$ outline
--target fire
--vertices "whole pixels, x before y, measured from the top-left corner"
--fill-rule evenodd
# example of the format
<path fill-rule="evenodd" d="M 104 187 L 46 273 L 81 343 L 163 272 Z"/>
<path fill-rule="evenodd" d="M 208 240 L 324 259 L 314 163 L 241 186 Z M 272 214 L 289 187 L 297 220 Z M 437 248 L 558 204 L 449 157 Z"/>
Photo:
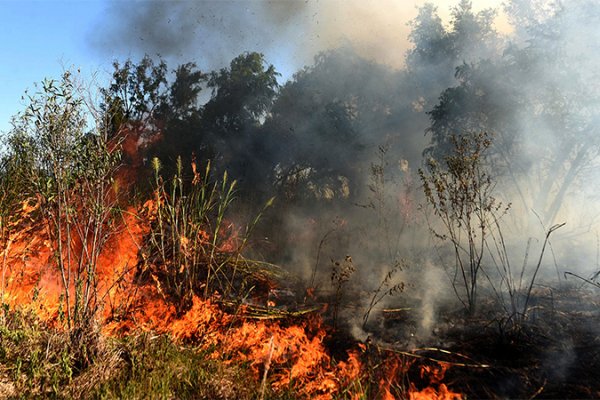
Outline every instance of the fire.
<path fill-rule="evenodd" d="M 463 398 L 461 394 L 453 392 L 448 389 L 445 384 L 440 384 L 437 389 L 430 387 L 428 387 L 420 391 L 417 391 L 411 387 L 411 389 L 409 392 L 409 399 L 412 400 L 458 400 Z"/>
<path fill-rule="evenodd" d="M 218 302 L 218 297 L 205 299 L 194 295 L 190 309 L 178 316 L 176 308 L 161 291 L 160 281 L 153 280 L 140 284 L 135 278 L 137 265 L 141 262 L 141 245 L 149 229 L 148 209 L 152 209 L 152 202 L 147 202 L 138 210 L 132 207 L 123 210 L 121 222 L 98 259 L 98 288 L 102 305 L 99 322 L 105 335 L 122 336 L 137 330 L 145 330 L 168 335 L 178 342 L 195 344 L 206 350 L 215 349 L 211 356 L 225 361 L 247 362 L 253 370 L 257 380 L 266 373 L 275 393 L 292 387 L 308 398 L 333 399 L 343 388 L 350 398 L 360 398 L 366 396 L 362 384 L 374 371 L 373 351 L 361 343 L 349 350 L 345 360 L 333 360 L 325 343 L 328 332 L 318 314 L 284 320 L 263 320 L 250 318 L 243 304 L 234 314 L 224 311 Z M 4 242 L 3 301 L 11 307 L 22 307 L 37 314 L 41 319 L 55 326 L 60 326 L 61 285 L 56 269 L 51 268 L 53 247 L 44 226 L 32 220 L 30 216 L 36 207 L 26 202 L 23 207 L 17 230 Z M 453 400 L 463 398 L 460 394 L 453 392 L 443 383 L 447 365 L 421 366 L 421 379 L 429 379 L 429 386 L 419 391 L 413 383 L 407 390 L 410 400 L 433 399 Z M 376 394 L 377 398 L 392 399 L 410 364 L 389 353 L 377 361 L 379 389 Z"/>
<path fill-rule="evenodd" d="M 459 400 L 463 398 L 462 394 L 451 391 L 442 381 L 444 380 L 445 374 L 448 368 L 448 364 L 439 361 L 436 365 L 424 365 L 420 366 L 420 375 L 421 379 L 428 379 L 430 385 L 421 390 L 417 390 L 413 382 L 411 383 L 409 391 L 409 400 Z"/>
<path fill-rule="evenodd" d="M 369 397 L 392 399 L 400 394 L 406 372 L 411 364 L 394 354 L 382 352 L 372 346 L 359 343 L 348 349 L 343 359 L 334 359 L 325 343 L 330 332 L 316 312 L 279 319 L 255 319 L 242 302 L 231 312 L 226 312 L 218 295 L 201 297 L 194 295 L 184 311 L 173 303 L 163 289 L 161 281 L 152 271 L 149 279 L 139 280 L 139 266 L 144 264 L 144 243 L 154 221 L 159 199 L 155 196 L 138 207 L 123 205 L 109 237 L 97 259 L 96 284 L 98 308 L 97 321 L 104 335 L 121 336 L 140 330 L 151 331 L 169 336 L 178 343 L 192 343 L 210 353 L 210 357 L 227 362 L 243 362 L 250 366 L 257 380 L 268 378 L 274 392 L 279 393 L 292 388 L 307 398 L 328 399 L 344 396 L 354 399 Z M 42 216 L 34 217 L 40 205 L 33 199 L 23 203 L 18 215 L 8 227 L 9 234 L 3 236 L 2 249 L 1 294 L 3 303 L 12 308 L 18 307 L 34 313 L 42 320 L 55 327 L 64 329 L 64 291 L 58 270 L 54 264 L 57 249 Z M 447 366 L 440 363 L 440 367 L 422 366 L 421 379 L 429 379 L 429 386 L 419 391 L 412 383 L 406 392 L 410 399 L 461 399 L 461 395 L 450 391 L 443 381 Z M 142 161 L 134 157 L 139 135 L 134 131 L 124 138 L 124 147 L 134 162 L 131 169 L 123 168 L 116 174 L 120 185 L 125 186 L 134 179 Z M 236 251 L 239 241 L 239 230 L 232 222 L 226 222 L 217 251 L 225 253 Z M 212 240 L 208 232 L 199 229 L 197 243 L 207 244 Z M 191 238 L 181 236 L 179 240 L 184 252 Z M 268 310 L 277 306 L 267 297 Z M 74 243 L 82 249 L 87 243 Z"/>
<path fill-rule="evenodd" d="M 142 155 L 142 149 L 160 140 L 162 136 L 160 131 L 152 132 L 141 125 L 128 123 L 120 128 L 109 144 L 110 151 L 115 151 L 120 150 L 123 156 L 124 162 L 122 167 L 117 170 L 114 179 L 119 192 L 127 190 L 138 180 L 144 169 L 145 160 Z"/>
<path fill-rule="evenodd" d="M 334 379 L 326 379 L 326 369 L 331 361 L 323 342 L 325 331 L 320 325 L 320 318 L 304 320 L 288 326 L 276 321 L 267 321 L 246 319 L 242 309 L 239 317 L 226 313 L 214 302 L 194 296 L 192 308 L 179 318 L 174 308 L 168 305 L 156 291 L 147 286 L 143 291 L 143 309 L 134 307 L 131 318 L 136 320 L 136 326 L 131 320 L 109 323 L 106 327 L 106 333 L 123 334 L 129 330 L 142 328 L 170 335 L 176 341 L 200 344 L 203 349 L 216 349 L 211 357 L 247 362 L 252 366 L 257 380 L 268 364 L 270 367 L 274 390 L 282 390 L 287 387 L 299 388 L 308 395 L 331 395 L 339 388 Z"/>

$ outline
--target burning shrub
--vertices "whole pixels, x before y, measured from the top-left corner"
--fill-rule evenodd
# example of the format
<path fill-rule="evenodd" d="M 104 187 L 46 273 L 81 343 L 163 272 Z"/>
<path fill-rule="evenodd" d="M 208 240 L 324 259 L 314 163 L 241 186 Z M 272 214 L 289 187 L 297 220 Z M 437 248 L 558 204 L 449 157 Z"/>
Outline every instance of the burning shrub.
<path fill-rule="evenodd" d="M 167 184 L 160 174 L 161 165 L 159 159 L 153 158 L 153 166 L 155 183 L 154 198 L 146 203 L 146 211 L 151 223 L 151 230 L 148 237 L 147 246 L 143 249 L 144 263 L 140 272 L 156 281 L 159 288 L 164 294 L 173 298 L 180 313 L 191 305 L 192 296 L 201 294 L 206 299 L 216 291 L 225 296 L 242 293 L 247 286 L 247 279 L 251 276 L 260 279 L 261 269 L 256 267 L 260 264 L 247 259 L 241 254 L 248 243 L 251 232 L 262 214 L 262 210 L 242 234 L 233 223 L 227 221 L 226 215 L 235 197 L 236 180 L 230 181 L 226 172 L 221 181 L 211 181 L 211 166 L 208 162 L 203 174 L 199 173 L 195 161 L 191 162 L 193 175 L 189 189 L 184 184 L 182 160 L 178 157 L 177 172 Z M 265 208 L 272 204 L 272 199 L 266 203 Z"/>
<path fill-rule="evenodd" d="M 97 271 L 99 257 L 114 228 L 115 202 L 112 190 L 112 177 L 119 160 L 118 146 L 109 151 L 107 132 L 103 119 L 106 115 L 99 116 L 94 128 L 88 129 L 89 119 L 97 117 L 87 104 L 71 73 L 66 71 L 61 81 L 43 80 L 41 91 L 29 97 L 29 106 L 16 122 L 10 143 L 12 159 L 20 165 L 13 177 L 29 188 L 19 196 L 26 208 L 30 197 L 36 198 L 39 208 L 39 221 L 46 226 L 47 240 L 52 262 L 60 278 L 61 291 L 59 309 L 59 317 L 70 333 L 75 348 L 83 350 L 81 362 L 87 362 L 95 344 L 89 342 L 87 347 L 80 344 L 81 339 L 93 337 L 90 333 L 94 328 L 96 314 L 100 308 Z"/>

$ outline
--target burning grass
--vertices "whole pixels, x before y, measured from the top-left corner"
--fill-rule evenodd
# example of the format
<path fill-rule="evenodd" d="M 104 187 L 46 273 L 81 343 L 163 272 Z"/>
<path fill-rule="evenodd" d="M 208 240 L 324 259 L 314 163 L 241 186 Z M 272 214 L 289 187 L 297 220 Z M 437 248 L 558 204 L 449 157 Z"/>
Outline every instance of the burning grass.
<path fill-rule="evenodd" d="M 596 295 L 579 289 L 557 290 L 549 289 L 533 293 L 527 324 L 511 325 L 493 302 L 482 302 L 480 314 L 469 316 L 451 309 L 440 310 L 439 326 L 429 341 L 439 346 L 416 348 L 406 340 L 419 317 L 414 308 L 387 309 L 373 315 L 373 327 L 380 321 L 379 333 L 363 343 L 349 337 L 342 323 L 334 328 L 326 304 L 331 296 L 313 298 L 310 304 L 283 302 L 271 295 L 279 286 L 274 268 L 257 262 L 245 278 L 256 288 L 243 297 L 215 292 L 204 298 L 201 285 L 185 308 L 163 289 L 161 279 L 144 277 L 144 243 L 151 229 L 147 206 L 121 212 L 122 217 L 99 259 L 98 284 L 102 308 L 92 330 L 74 340 L 61 315 L 60 278 L 51 266 L 52 256 L 46 230 L 32 216 L 36 208 L 26 205 L 20 208 L 22 216 L 9 247 L 5 251 L 3 324 L 0 333 L 1 393 L 7 397 L 127 398 L 254 398 L 441 399 L 519 397 L 557 398 L 597 396 L 598 390 L 594 366 L 600 364 L 598 336 L 593 327 L 598 316 Z M 589 307 L 573 314 L 573 302 L 583 298 Z"/>
<path fill-rule="evenodd" d="M 298 306 L 293 310 L 280 308 L 268 294 L 277 286 L 272 267 L 266 268 L 267 264 L 255 263 L 253 268 L 238 268 L 254 289 L 245 299 L 235 295 L 225 296 L 217 291 L 204 298 L 202 290 L 195 290 L 188 305 L 183 307 L 165 290 L 162 278 L 151 274 L 149 279 L 143 275 L 146 259 L 144 249 L 154 219 L 149 217 L 147 204 L 138 211 L 133 207 L 121 213 L 122 218 L 98 259 L 97 285 L 101 310 L 91 329 L 76 337 L 65 324 L 62 291 L 57 270 L 50 267 L 53 259 L 51 241 L 43 224 L 29 217 L 34 208 L 24 205 L 19 229 L 26 234 L 15 236 L 5 252 L 4 320 L 0 336 L 2 340 L 3 389 L 7 395 L 118 398 L 167 397 L 192 398 L 392 398 L 423 395 L 424 391 L 406 381 L 407 371 L 415 361 L 376 345 L 362 345 L 324 323 L 320 313 L 322 306 Z M 425 390 L 443 396 L 452 392 L 441 384 Z M 221 250 L 220 256 L 250 265 L 248 261 Z"/>
<path fill-rule="evenodd" d="M 97 286 L 100 310 L 90 329 L 76 336 L 66 327 L 59 272 L 54 268 L 51 237 L 36 215 L 37 207 L 26 201 L 19 209 L 12 235 L 4 242 L 3 321 L 0 332 L 0 393 L 6 397 L 127 398 L 196 398 L 217 399 L 246 398 L 395 399 L 443 399 L 517 397 L 593 397 L 599 394 L 593 367 L 600 364 L 598 336 L 592 325 L 599 316 L 596 307 L 573 314 L 572 301 L 585 295 L 589 305 L 599 302 L 594 295 L 579 290 L 561 291 L 549 289 L 532 295 L 527 324 L 512 324 L 493 302 L 481 302 L 481 313 L 469 316 L 450 309 L 440 311 L 439 327 L 428 341 L 439 346 L 417 348 L 409 337 L 419 316 L 413 307 L 387 309 L 373 314 L 370 328 L 374 336 L 361 343 L 348 335 L 345 324 L 331 324 L 330 294 L 304 299 L 280 299 L 275 295 L 285 276 L 273 265 L 247 260 L 233 250 L 240 244 L 227 235 L 228 245 L 218 244 L 214 260 L 221 260 L 220 273 L 237 272 L 250 290 L 243 292 L 223 291 L 224 285 L 205 293 L 206 275 L 199 274 L 198 286 L 191 286 L 188 303 L 165 289 L 165 275 L 170 269 L 179 272 L 180 267 L 162 263 L 159 256 L 148 257 L 148 244 L 157 225 L 157 209 L 149 203 L 119 211 L 120 218 L 98 259 Z M 200 245 L 210 244 L 215 230 L 205 229 Z M 185 242 L 173 241 L 168 252 L 185 251 Z M 198 271 L 208 267 L 206 258 L 199 257 Z"/>
<path fill-rule="evenodd" d="M 476 313 L 474 293 L 469 299 L 469 315 L 443 309 L 437 322 L 444 325 L 429 340 L 440 341 L 438 348 L 420 347 L 410 321 L 390 318 L 390 314 L 408 314 L 414 321 L 422 317 L 411 306 L 380 313 L 377 306 L 384 296 L 404 292 L 404 284 L 393 284 L 392 277 L 401 265 L 390 271 L 374 294 L 349 287 L 357 269 L 349 255 L 332 265 L 332 290 L 315 296 L 313 288 L 291 288 L 290 279 L 278 266 L 245 257 L 251 232 L 272 199 L 245 228 L 229 219 L 229 209 L 236 196 L 236 182 L 224 174 L 220 180 L 213 179 L 209 163 L 202 173 L 194 160 L 190 179 L 185 179 L 180 159 L 174 176 L 163 179 L 159 160 L 153 160 L 154 180 L 149 196 L 131 205 L 121 190 L 131 190 L 126 181 L 137 175 L 112 164 L 121 143 L 126 151 L 136 151 L 127 135 L 112 146 L 103 145 L 102 138 L 70 134 L 72 123 L 62 111 L 76 109 L 79 102 L 56 108 L 56 100 L 65 96 L 49 83 L 46 117 L 56 114 L 67 118 L 64 128 L 41 124 L 50 145 L 60 144 L 59 149 L 44 149 L 41 160 L 24 167 L 34 189 L 1 204 L 2 286 L 2 308 L 0 332 L 0 394 L 9 397 L 102 398 L 195 398 L 218 399 L 260 398 L 361 399 L 459 399 L 467 397 L 530 397 L 559 394 L 597 395 L 595 375 L 576 367 L 579 363 L 600 364 L 593 330 L 570 329 L 570 322 L 584 323 L 532 293 L 532 280 L 522 315 L 515 321 L 496 314 L 497 303 Z M 350 336 L 346 316 L 349 309 L 358 310 L 361 298 L 371 299 L 367 312 L 356 313 L 372 336 L 361 342 Z M 557 384 L 573 379 L 573 372 L 585 377 L 586 391 L 559 391 Z M 99 156 L 102 173 L 82 161 L 72 147 Z M 49 171 L 35 169 L 39 163 L 47 162 L 45 151 L 73 165 L 52 164 Z M 550 339 L 548 331 L 558 331 L 559 342 Z M 563 361 L 552 364 L 547 355 L 557 356 Z M 537 315 L 548 324 L 536 324 L 533 318 Z M 133 154 L 132 169 L 141 168 Z"/>
<path fill-rule="evenodd" d="M 117 339 L 102 335 L 93 362 L 83 369 L 73 355 L 69 336 L 65 331 L 52 329 L 40 323 L 36 316 L 15 312 L 5 312 L 5 326 L 2 330 L 1 361 L 4 367 L 0 389 L 3 398 L 127 398 L 131 399 L 152 398 L 253 398 L 257 391 L 256 385 L 252 385 L 250 370 L 242 365 L 231 365 L 213 360 L 204 352 L 192 347 L 182 347 L 164 335 L 155 335 L 148 332 L 140 332 Z"/>

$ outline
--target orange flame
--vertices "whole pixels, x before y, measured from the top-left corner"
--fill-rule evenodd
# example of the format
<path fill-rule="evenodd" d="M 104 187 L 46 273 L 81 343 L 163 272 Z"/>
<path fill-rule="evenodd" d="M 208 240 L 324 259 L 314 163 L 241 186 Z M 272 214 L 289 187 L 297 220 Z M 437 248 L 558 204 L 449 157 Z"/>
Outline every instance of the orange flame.
<path fill-rule="evenodd" d="M 445 375 L 449 365 L 439 361 L 436 366 L 426 365 L 422 365 L 420 368 L 420 375 L 422 379 L 428 378 L 429 382 L 429 386 L 421 390 L 417 390 L 413 382 L 411 383 L 409 391 L 409 400 L 459 400 L 463 398 L 461 394 L 451 391 L 443 382 Z"/>
<path fill-rule="evenodd" d="M 193 342 L 206 350 L 215 349 L 210 356 L 226 362 L 243 361 L 250 365 L 257 379 L 267 374 L 273 391 L 279 393 L 291 387 L 310 399 L 330 399 L 339 397 L 342 391 L 344 396 L 354 399 L 373 397 L 394 400 L 395 390 L 401 386 L 409 364 L 394 354 L 380 355 L 376 362 L 371 362 L 372 350 L 362 343 L 349 350 L 345 360 L 333 360 L 325 343 L 327 332 L 319 315 L 314 314 L 287 320 L 258 320 L 249 318 L 243 305 L 233 314 L 227 313 L 217 304 L 218 298 L 208 299 L 193 296 L 189 310 L 178 315 L 176 307 L 165 298 L 159 279 L 155 276 L 143 283 L 136 282 L 137 267 L 143 263 L 141 248 L 157 210 L 156 200 L 147 200 L 140 208 L 126 207 L 113 235 L 109 239 L 98 259 L 97 274 L 100 312 L 98 321 L 105 335 L 122 336 L 136 330 L 146 330 L 169 335 L 179 343 Z M 57 269 L 52 266 L 56 247 L 43 223 L 37 222 L 32 216 L 40 206 L 26 201 L 1 245 L 2 253 L 1 290 L 2 302 L 12 308 L 19 307 L 32 312 L 52 326 L 60 327 L 62 286 Z M 420 391 L 412 383 L 407 391 L 411 400 L 434 399 L 461 399 L 461 395 L 450 391 L 443 381 L 447 366 L 441 363 L 438 367 L 422 366 L 421 379 L 429 379 L 429 386 Z M 117 172 L 116 180 L 124 187 L 134 181 L 143 162 L 137 153 L 141 132 L 133 128 L 123 132 L 122 145 L 130 165 Z M 234 252 L 239 244 L 239 232 L 233 223 L 227 223 L 219 252 Z M 200 241 L 210 241 L 209 232 L 199 231 Z M 185 250 L 188 238 L 181 237 L 181 243 Z M 370 380 L 372 393 L 366 394 L 369 385 L 362 384 Z M 194 176 L 199 179 L 194 163 Z M 309 289 L 307 296 L 315 296 Z"/>

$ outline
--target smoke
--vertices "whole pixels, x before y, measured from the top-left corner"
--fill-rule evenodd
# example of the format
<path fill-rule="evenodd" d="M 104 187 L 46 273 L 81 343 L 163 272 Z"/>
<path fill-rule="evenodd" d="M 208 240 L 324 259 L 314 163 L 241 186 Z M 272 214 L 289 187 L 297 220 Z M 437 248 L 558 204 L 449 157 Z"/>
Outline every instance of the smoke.
<path fill-rule="evenodd" d="M 599 79 L 600 8 L 593 1 L 579 0 L 559 5 L 551 1 L 512 0 L 495 13 L 485 8 L 500 2 L 456 2 L 450 7 L 441 0 L 439 9 L 416 1 L 307 1 L 109 1 L 107 15 L 90 33 L 90 43 L 98 52 L 116 57 L 160 54 L 172 64 L 193 61 L 204 71 L 222 68 L 243 51 L 258 51 L 281 72 L 283 85 L 256 138 L 247 143 L 263 150 L 260 160 L 278 180 L 278 191 L 296 194 L 280 201 L 280 220 L 267 235 L 279 241 L 278 260 L 308 282 L 316 273 L 316 282 L 326 288 L 333 262 L 350 254 L 358 267 L 352 281 L 368 297 L 398 260 L 408 259 L 412 272 L 402 277 L 414 283 L 420 318 L 416 328 L 419 336 L 428 337 L 437 323 L 438 304 L 454 296 L 447 277 L 455 262 L 450 256 L 429 266 L 428 261 L 437 255 L 431 248 L 429 226 L 435 224 L 435 217 L 426 211 L 417 174 L 425 147 L 431 146 L 431 155 L 443 156 L 449 134 L 487 130 L 495 136 L 491 165 L 498 199 L 513 206 L 502 220 L 503 238 L 512 266 L 526 265 L 525 280 L 530 278 L 545 234 L 554 223 L 567 222 L 567 227 L 554 234 L 539 275 L 554 282 L 567 269 L 589 276 L 597 267 L 598 177 Z M 498 290 L 507 281 L 496 261 L 488 256 L 486 270 Z M 530 237 L 538 246 L 526 247 Z M 491 249 L 499 243 L 490 238 Z M 252 158 L 253 154 L 234 155 Z"/>
<path fill-rule="evenodd" d="M 314 40 L 310 36 L 302 38 L 306 24 L 312 21 L 308 18 L 309 8 L 304 2 L 286 2 L 287 6 L 275 2 L 211 1 L 149 1 L 131 2 L 115 1 L 108 3 L 107 10 L 108 18 L 101 20 L 90 35 L 90 43 L 101 52 L 139 56 L 145 54 L 159 54 L 167 59 L 185 62 L 196 59 L 201 68 L 208 70 L 223 67 L 235 56 L 246 51 L 261 51 L 271 56 L 273 63 L 281 58 L 296 57 L 302 58 L 305 54 L 295 52 L 305 47 L 298 42 Z M 286 46 L 286 43 L 296 43 L 295 47 Z"/>
<path fill-rule="evenodd" d="M 449 300 L 447 295 L 448 291 L 447 284 L 447 277 L 443 270 L 429 261 L 423 267 L 423 272 L 420 277 L 419 288 L 422 288 L 420 295 L 421 299 L 420 310 L 416 313 L 422 317 L 417 326 L 417 336 L 422 340 L 426 340 L 433 332 L 437 324 L 437 308 L 442 300 Z"/>
<path fill-rule="evenodd" d="M 423 4 L 424 0 L 398 1 L 393 0 L 371 1 L 352 0 L 344 1 L 293 0 L 227 1 L 182 1 L 178 0 L 124 1 L 113 0 L 107 3 L 105 17 L 89 30 L 89 44 L 100 53 L 112 57 L 153 55 L 159 54 L 168 59 L 184 63 L 194 59 L 202 69 L 209 70 L 223 67 L 235 56 L 246 51 L 260 51 L 288 77 L 299 68 L 311 63 L 315 55 L 326 50 L 343 46 L 351 46 L 362 56 L 396 68 L 403 67 L 406 51 L 411 47 L 407 39 L 410 32 L 409 22 L 417 15 L 417 7 Z M 440 11 L 446 19 L 450 19 L 448 3 L 438 0 Z M 481 8 L 500 4 L 500 0 L 477 1 L 475 6 Z M 502 30 L 507 28 L 506 22 L 502 18 L 498 20 Z"/>

